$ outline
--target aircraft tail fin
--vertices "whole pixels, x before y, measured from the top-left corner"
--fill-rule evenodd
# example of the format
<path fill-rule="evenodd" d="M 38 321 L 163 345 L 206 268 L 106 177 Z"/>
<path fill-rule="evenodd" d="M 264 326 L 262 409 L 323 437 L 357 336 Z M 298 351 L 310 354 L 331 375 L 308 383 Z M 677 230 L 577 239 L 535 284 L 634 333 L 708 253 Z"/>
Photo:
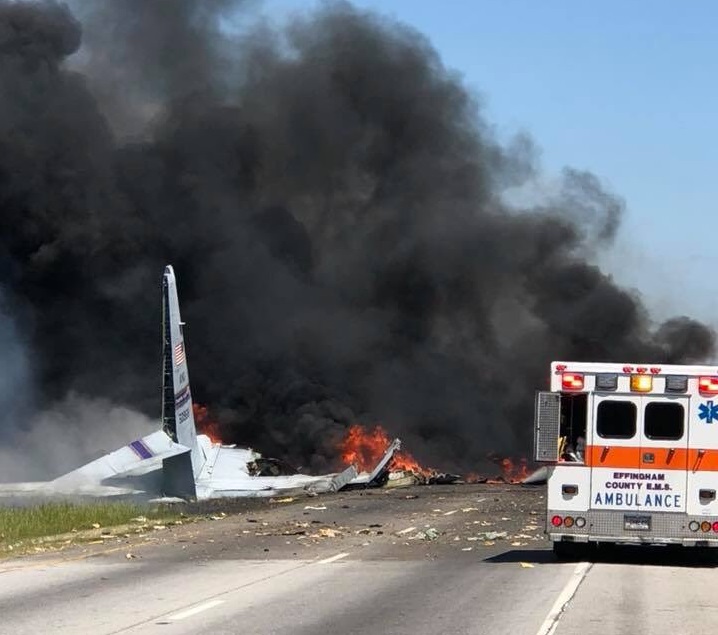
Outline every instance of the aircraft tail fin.
<path fill-rule="evenodd" d="M 163 347 L 163 384 L 162 423 L 164 431 L 176 442 L 190 449 L 193 473 L 195 478 L 200 474 L 204 463 L 204 455 L 198 442 L 193 411 L 193 406 L 189 380 L 187 357 L 183 333 L 184 324 L 181 320 L 175 275 L 172 265 L 167 265 L 163 275 L 163 320 L 162 325 Z"/>

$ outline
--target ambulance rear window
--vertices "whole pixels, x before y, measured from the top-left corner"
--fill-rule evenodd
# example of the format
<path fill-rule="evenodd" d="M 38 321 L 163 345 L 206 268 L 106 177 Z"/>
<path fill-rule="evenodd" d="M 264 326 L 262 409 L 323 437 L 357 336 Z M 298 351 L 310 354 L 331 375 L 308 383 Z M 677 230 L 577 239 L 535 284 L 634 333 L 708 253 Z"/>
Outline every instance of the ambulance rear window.
<path fill-rule="evenodd" d="M 672 402 L 651 402 L 645 406 L 644 422 L 645 436 L 651 439 L 666 440 L 678 440 L 683 436 L 684 430 L 684 409 L 681 404 Z"/>
<path fill-rule="evenodd" d="M 628 401 L 605 400 L 599 403 L 597 410 L 596 424 L 598 435 L 603 438 L 626 439 L 632 438 L 636 432 L 637 409 L 635 403 Z"/>

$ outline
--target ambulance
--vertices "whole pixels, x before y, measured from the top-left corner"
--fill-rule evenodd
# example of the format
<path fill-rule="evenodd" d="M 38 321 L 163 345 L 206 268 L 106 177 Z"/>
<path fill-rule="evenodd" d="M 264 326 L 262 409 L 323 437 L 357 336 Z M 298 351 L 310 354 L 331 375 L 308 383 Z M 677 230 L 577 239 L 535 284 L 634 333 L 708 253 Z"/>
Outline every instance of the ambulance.
<path fill-rule="evenodd" d="M 558 556 L 572 555 L 582 543 L 670 544 L 704 547 L 718 547 L 718 366 L 664 365 L 569 362 L 553 362 L 550 367 L 550 390 L 536 393 L 534 439 L 534 460 L 548 464 L 546 531 Z"/>

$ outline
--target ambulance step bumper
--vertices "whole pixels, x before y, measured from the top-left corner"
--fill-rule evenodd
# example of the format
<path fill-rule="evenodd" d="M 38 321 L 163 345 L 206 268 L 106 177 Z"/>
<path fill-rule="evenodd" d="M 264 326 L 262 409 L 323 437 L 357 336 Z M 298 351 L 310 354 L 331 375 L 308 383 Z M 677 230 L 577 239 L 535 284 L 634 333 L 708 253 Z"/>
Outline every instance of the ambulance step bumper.
<path fill-rule="evenodd" d="M 549 510 L 547 516 L 547 524 L 546 531 L 551 541 L 582 542 L 610 542 L 630 544 L 656 544 L 693 546 L 718 547 L 718 517 L 692 516 L 678 512 L 661 512 L 636 515 L 635 512 L 619 510 L 593 510 L 585 512 Z M 558 527 L 552 522 L 557 516 L 563 519 L 569 519 L 571 524 L 563 521 Z M 576 523 L 577 518 L 581 520 L 579 527 Z"/>
<path fill-rule="evenodd" d="M 613 543 L 629 545 L 677 545 L 689 547 L 718 547 L 718 538 L 706 539 L 707 538 L 687 539 L 673 538 L 651 537 L 644 536 L 639 539 L 634 537 L 609 535 L 605 536 L 583 534 L 585 535 L 572 535 L 551 533 L 549 536 L 550 541 L 555 542 L 594 543 Z"/>

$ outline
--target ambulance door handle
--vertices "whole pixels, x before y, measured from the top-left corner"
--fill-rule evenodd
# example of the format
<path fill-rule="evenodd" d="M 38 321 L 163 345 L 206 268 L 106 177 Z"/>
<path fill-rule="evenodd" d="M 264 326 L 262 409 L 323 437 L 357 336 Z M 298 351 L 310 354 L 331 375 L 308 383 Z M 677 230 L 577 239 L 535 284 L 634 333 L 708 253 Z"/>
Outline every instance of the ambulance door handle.
<path fill-rule="evenodd" d="M 666 462 L 666 463 L 670 463 L 675 453 L 675 448 L 670 448 L 667 455 Z"/>
<path fill-rule="evenodd" d="M 603 462 L 605 459 L 610 449 L 610 446 L 604 446 L 601 453 L 600 462 Z"/>
<path fill-rule="evenodd" d="M 655 459 L 655 456 L 653 452 L 645 452 L 643 455 L 643 461 L 646 463 L 653 463 Z"/>
<path fill-rule="evenodd" d="M 697 453 L 697 455 L 695 463 L 693 466 L 692 470 L 693 472 L 697 471 L 698 467 L 702 460 L 706 452 L 705 449 L 699 449 Z"/>

